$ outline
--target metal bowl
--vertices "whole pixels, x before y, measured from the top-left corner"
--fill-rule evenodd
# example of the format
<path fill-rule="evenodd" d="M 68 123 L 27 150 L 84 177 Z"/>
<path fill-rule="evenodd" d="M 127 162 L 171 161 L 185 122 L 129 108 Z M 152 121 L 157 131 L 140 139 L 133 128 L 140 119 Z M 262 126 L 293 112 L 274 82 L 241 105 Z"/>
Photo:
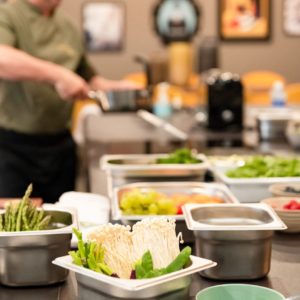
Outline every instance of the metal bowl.
<path fill-rule="evenodd" d="M 62 269 L 52 265 L 52 261 L 57 257 L 67 254 L 70 248 L 70 243 L 72 235 L 72 227 L 77 226 L 74 217 L 70 212 L 63 210 L 45 210 L 46 215 L 52 215 L 52 220 L 50 225 L 53 229 L 37 231 L 13 232 L 0 232 L 0 283 L 4 285 L 17 287 L 26 286 L 38 286 L 54 284 L 65 280 L 68 274 L 67 270 Z"/>
<path fill-rule="evenodd" d="M 285 134 L 288 123 L 291 117 L 291 115 L 287 113 L 281 113 L 277 112 L 279 113 L 262 113 L 257 116 L 257 124 L 259 132 L 260 139 L 263 140 L 269 140 L 284 139 L 286 135 L 287 134 Z"/>
<path fill-rule="evenodd" d="M 270 269 L 272 238 L 274 230 L 283 230 L 287 228 L 273 210 L 266 204 L 218 204 L 214 205 L 185 205 L 183 210 L 188 228 L 193 231 L 196 239 L 196 251 L 197 255 L 218 262 L 218 267 L 201 272 L 201 275 L 208 278 L 218 280 L 251 280 L 260 278 L 266 276 Z"/>

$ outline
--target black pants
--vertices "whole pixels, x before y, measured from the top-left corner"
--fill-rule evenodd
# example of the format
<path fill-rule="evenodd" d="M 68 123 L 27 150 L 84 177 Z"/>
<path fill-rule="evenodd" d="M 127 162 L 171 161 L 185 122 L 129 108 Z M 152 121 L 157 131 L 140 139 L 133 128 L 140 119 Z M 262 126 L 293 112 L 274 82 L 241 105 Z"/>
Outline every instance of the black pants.
<path fill-rule="evenodd" d="M 22 197 L 28 185 L 33 182 L 33 192 L 32 197 L 41 197 L 45 202 L 50 203 L 56 202 L 61 194 L 67 191 L 74 190 L 76 170 L 76 153 L 75 144 L 69 132 L 65 132 L 54 135 L 32 135 L 22 134 L 0 128 L 0 198 Z"/>

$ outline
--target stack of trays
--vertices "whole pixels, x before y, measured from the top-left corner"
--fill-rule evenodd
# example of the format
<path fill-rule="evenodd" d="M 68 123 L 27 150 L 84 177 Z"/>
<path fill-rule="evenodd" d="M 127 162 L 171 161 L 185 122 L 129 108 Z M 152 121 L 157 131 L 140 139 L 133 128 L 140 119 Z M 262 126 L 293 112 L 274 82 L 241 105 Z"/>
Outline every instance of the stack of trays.
<path fill-rule="evenodd" d="M 112 197 L 113 189 L 117 187 L 131 183 L 155 181 L 157 182 L 166 181 L 204 181 L 206 173 L 209 169 L 209 164 L 205 155 L 199 154 L 195 156 L 199 161 L 199 163 L 187 164 L 158 164 L 156 160 L 163 158 L 167 158 L 168 154 L 149 154 L 145 155 L 104 155 L 100 161 L 100 167 L 106 173 L 108 185 L 108 192 L 110 197 Z"/>

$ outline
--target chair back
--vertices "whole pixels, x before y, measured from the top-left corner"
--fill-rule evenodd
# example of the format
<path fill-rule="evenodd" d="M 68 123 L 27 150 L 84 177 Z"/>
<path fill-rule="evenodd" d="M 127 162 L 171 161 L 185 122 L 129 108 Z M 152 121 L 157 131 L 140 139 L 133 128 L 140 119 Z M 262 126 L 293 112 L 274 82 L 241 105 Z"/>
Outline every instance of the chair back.
<path fill-rule="evenodd" d="M 288 102 L 290 104 L 300 104 L 300 83 L 294 83 L 286 86 L 286 90 Z"/>
<path fill-rule="evenodd" d="M 284 77 L 277 73 L 269 71 L 254 71 L 246 73 L 242 76 L 242 79 L 244 86 L 245 103 L 252 105 L 268 105 L 270 102 L 270 91 L 275 81 L 280 81 L 286 84 L 286 80 Z"/>

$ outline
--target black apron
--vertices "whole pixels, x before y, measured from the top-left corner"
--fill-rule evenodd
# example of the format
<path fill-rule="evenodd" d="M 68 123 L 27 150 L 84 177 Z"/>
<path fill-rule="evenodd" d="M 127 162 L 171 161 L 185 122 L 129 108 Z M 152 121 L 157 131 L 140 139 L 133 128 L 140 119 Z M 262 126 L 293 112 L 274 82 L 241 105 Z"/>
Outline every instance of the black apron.
<path fill-rule="evenodd" d="M 69 132 L 65 132 L 53 135 L 30 135 L 18 133 L 0 128 L 0 198 L 22 197 L 28 185 L 33 182 L 33 197 L 41 197 L 45 202 L 52 203 L 56 202 L 61 194 L 67 191 L 74 190 L 76 169 L 76 149 L 75 144 Z"/>

